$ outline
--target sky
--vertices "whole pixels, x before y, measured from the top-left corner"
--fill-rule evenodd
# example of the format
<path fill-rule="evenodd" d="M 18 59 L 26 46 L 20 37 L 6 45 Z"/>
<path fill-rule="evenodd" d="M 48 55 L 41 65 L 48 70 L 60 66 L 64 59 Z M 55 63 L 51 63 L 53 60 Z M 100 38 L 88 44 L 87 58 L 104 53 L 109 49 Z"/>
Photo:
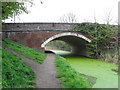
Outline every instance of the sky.
<path fill-rule="evenodd" d="M 19 22 L 23 23 L 24 22 L 60 22 L 60 17 L 64 16 L 62 15 L 67 15 L 68 13 L 72 13 L 76 16 L 77 20 L 77 23 L 86 22 L 86 21 L 91 22 L 95 22 L 94 16 L 95 18 L 96 16 L 96 21 L 99 23 L 106 23 L 106 20 L 105 20 L 109 13 L 110 11 L 110 16 L 112 19 L 111 24 L 115 24 L 117 23 L 118 15 L 118 3 L 120 0 L 41 0 L 44 3 L 42 4 L 41 5 L 40 0 L 33 0 L 34 1 L 34 5 L 31 7 L 27 6 L 29 13 L 29 14 L 22 13 L 19 17 L 15 17 L 15 21 L 16 23 Z M 14 19 L 12 18 L 10 19 L 5 20 L 5 22 L 14 22 Z"/>

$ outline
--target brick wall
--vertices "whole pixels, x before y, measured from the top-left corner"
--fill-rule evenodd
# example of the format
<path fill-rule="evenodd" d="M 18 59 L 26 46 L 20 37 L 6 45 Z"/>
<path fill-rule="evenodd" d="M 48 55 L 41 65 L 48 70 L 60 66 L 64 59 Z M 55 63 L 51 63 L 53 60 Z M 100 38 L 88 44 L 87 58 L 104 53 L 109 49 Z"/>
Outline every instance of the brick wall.
<path fill-rule="evenodd" d="M 71 29 L 77 24 L 71 23 L 7 23 L 3 24 L 3 28 L 2 26 L 3 31 L 30 31 L 28 30 L 32 31 L 39 30 L 37 31 L 48 30 L 59 30 L 66 31 Z"/>

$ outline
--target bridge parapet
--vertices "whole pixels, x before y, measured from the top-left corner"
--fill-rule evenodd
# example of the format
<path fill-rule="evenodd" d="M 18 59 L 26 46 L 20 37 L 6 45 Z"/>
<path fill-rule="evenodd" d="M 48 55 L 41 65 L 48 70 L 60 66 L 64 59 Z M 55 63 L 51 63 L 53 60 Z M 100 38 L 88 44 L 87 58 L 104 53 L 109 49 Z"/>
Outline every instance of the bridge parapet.
<path fill-rule="evenodd" d="M 16 32 L 19 31 L 46 31 L 44 30 L 51 31 L 67 31 L 73 29 L 74 27 L 77 23 L 7 23 L 3 24 L 2 30 L 5 31 L 9 31 L 9 32 L 13 31 L 11 32 L 16 31 Z"/>

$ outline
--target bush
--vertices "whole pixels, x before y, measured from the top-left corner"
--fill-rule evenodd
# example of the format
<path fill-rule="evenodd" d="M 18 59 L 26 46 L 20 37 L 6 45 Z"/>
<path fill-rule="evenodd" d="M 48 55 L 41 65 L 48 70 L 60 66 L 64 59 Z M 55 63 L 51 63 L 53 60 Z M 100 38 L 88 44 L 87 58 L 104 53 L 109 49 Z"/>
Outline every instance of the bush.
<path fill-rule="evenodd" d="M 110 62 L 112 62 L 118 64 L 118 51 L 115 49 L 110 50 L 110 49 L 104 52 L 101 52 L 100 58 L 105 61 Z"/>

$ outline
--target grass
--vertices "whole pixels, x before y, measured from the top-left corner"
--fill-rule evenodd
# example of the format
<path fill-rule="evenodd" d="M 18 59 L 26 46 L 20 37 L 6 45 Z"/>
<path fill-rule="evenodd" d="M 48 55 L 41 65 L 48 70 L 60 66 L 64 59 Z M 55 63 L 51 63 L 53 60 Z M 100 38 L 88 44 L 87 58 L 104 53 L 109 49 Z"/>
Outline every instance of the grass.
<path fill-rule="evenodd" d="M 99 60 L 89 58 L 83 57 L 66 57 L 67 60 L 70 64 L 72 68 L 73 68 L 78 72 L 85 75 L 90 76 L 97 78 L 96 81 L 96 82 L 93 86 L 93 88 L 118 88 L 118 76 L 117 72 L 113 71 L 118 69 L 118 66 L 115 64 L 110 63 Z"/>
<path fill-rule="evenodd" d="M 5 46 L 6 47 L 10 48 L 24 55 L 24 56 L 28 56 L 27 57 L 36 61 L 41 64 L 42 62 L 43 64 L 43 62 L 46 57 L 47 56 L 43 53 L 41 53 L 41 52 L 28 47 L 13 41 L 7 39 L 3 39 L 3 43 Z"/>
<path fill-rule="evenodd" d="M 0 90 L 2 87 L 2 47 L 0 47 Z M 1 41 L 0 40 L 0 42 L 1 42 Z"/>
<path fill-rule="evenodd" d="M 81 76 L 79 76 L 81 75 L 72 68 L 71 67 L 67 61 L 66 62 L 65 58 L 58 56 L 56 56 L 56 66 L 58 71 L 58 75 L 57 76 L 62 82 L 61 83 L 63 88 L 90 88 L 90 86 L 87 81 L 87 79 Z"/>
<path fill-rule="evenodd" d="M 12 53 L 6 50 L 7 49 L 2 49 L 2 87 L 5 88 L 33 88 L 34 86 L 34 81 L 35 75 L 31 68 L 24 63 L 23 60 Z"/>

